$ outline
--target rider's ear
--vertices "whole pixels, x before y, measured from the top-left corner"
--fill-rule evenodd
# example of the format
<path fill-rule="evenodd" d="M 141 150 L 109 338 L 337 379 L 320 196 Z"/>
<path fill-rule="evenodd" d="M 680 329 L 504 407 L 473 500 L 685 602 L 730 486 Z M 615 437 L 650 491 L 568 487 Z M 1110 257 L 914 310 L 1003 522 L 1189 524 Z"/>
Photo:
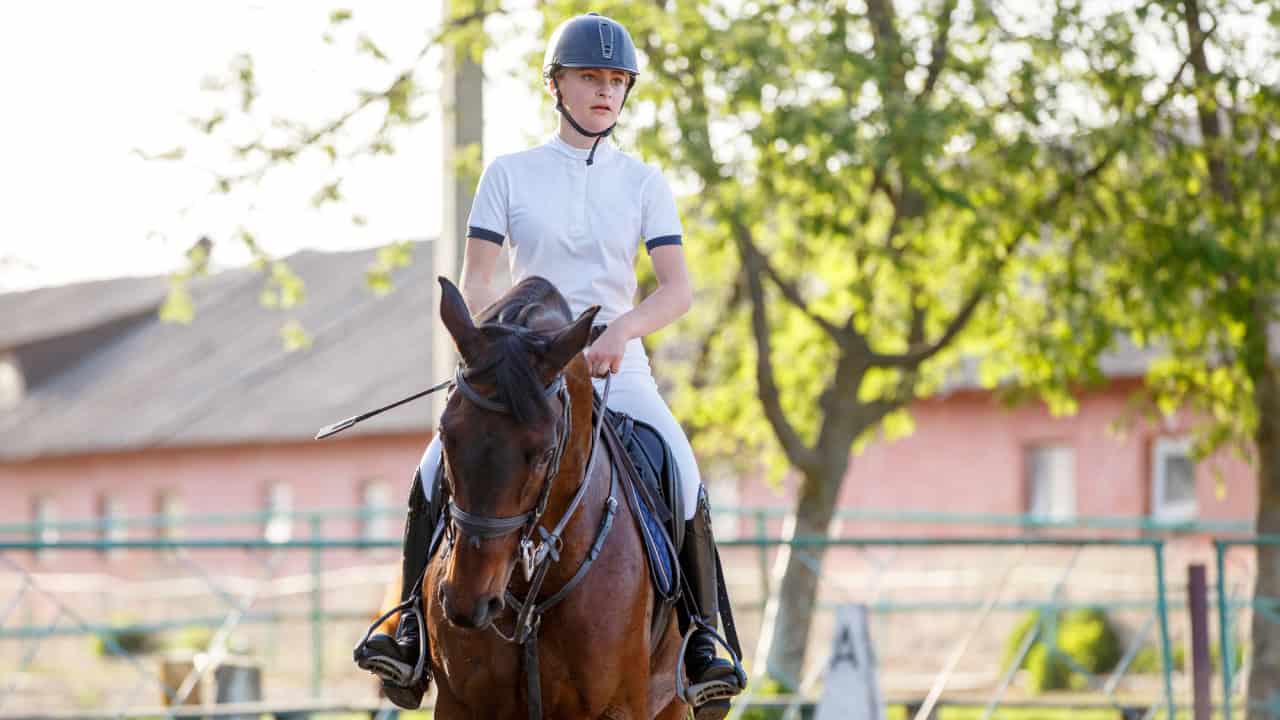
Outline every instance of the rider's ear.
<path fill-rule="evenodd" d="M 558 373 L 587 346 L 590 338 L 593 321 L 600 309 L 598 305 L 587 309 L 572 323 L 556 333 L 551 341 L 549 350 L 544 358 L 546 364 L 553 373 Z"/>
<path fill-rule="evenodd" d="M 440 310 L 442 321 L 452 337 L 462 359 L 469 365 L 479 354 L 483 337 L 475 326 L 470 312 L 462 295 L 455 285 L 444 276 L 438 278 L 442 289 Z"/>

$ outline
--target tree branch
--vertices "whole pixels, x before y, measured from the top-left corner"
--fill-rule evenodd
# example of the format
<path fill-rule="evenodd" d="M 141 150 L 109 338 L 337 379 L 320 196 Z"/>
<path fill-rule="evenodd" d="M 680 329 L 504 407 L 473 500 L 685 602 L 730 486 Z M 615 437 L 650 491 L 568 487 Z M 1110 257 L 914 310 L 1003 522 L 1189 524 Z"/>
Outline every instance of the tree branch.
<path fill-rule="evenodd" d="M 994 256 L 985 275 L 986 279 L 996 277 L 1016 251 L 1023 239 L 1044 216 L 1056 209 L 1064 198 L 1076 192 L 1088 182 L 1097 177 L 1122 151 L 1122 142 L 1116 142 L 1090 167 L 1074 176 L 1036 206 L 1031 216 L 1013 236 L 1003 252 Z M 939 338 L 932 343 L 910 347 L 907 352 L 899 354 L 871 353 L 872 365 L 883 367 L 913 368 L 937 354 L 965 327 L 988 290 L 988 285 L 984 282 L 976 287 Z M 1188 57 L 1177 71 L 1160 99 L 1149 108 L 1148 113 L 1136 123 L 1145 126 L 1174 95 L 1181 77 L 1192 60 Z"/>
<path fill-rule="evenodd" d="M 757 377 L 759 396 L 766 416 L 792 465 L 806 472 L 818 465 L 814 450 L 806 446 L 787 417 L 782 407 L 771 359 L 770 329 L 768 324 L 766 298 L 760 277 L 764 273 L 762 257 L 752 242 L 749 229 L 735 218 L 733 224 L 735 239 L 742 257 L 751 307 L 752 327 L 757 353 Z"/>
<path fill-rule="evenodd" d="M 259 181 L 280 161 L 288 161 L 303 151 L 340 132 L 357 115 L 378 101 L 389 101 L 398 93 L 407 92 L 416 69 L 433 48 L 445 42 L 449 34 L 475 23 L 482 23 L 488 16 L 508 14 L 501 8 L 482 9 L 467 14 L 448 19 L 435 33 L 431 34 L 410 63 L 399 71 L 385 89 L 372 92 L 362 92 L 358 103 L 315 129 L 302 133 L 294 142 L 281 145 L 266 145 L 259 140 L 235 147 L 236 153 L 242 156 L 254 151 L 262 152 L 267 158 L 261 165 L 242 174 L 231 176 L 215 175 L 215 185 L 219 191 L 225 192 L 240 184 Z M 354 157 L 362 151 L 368 151 L 378 146 L 379 142 L 373 142 L 347 157 Z M 381 135 L 388 125 L 385 121 L 377 134 Z"/>
<path fill-rule="evenodd" d="M 952 25 L 952 16 L 957 4 L 957 0 L 945 0 L 940 20 L 940 25 L 932 43 L 930 63 L 928 67 L 926 80 L 923 88 L 919 96 L 920 100 L 927 100 L 932 93 L 938 79 L 944 67 L 947 56 L 949 36 Z"/>
<path fill-rule="evenodd" d="M 1200 27 L 1200 11 L 1198 0 L 1184 0 L 1184 17 L 1190 43 L 1190 52 L 1188 58 L 1193 68 L 1193 77 L 1196 90 L 1196 102 L 1199 125 L 1208 160 L 1210 180 L 1217 196 L 1226 204 L 1232 204 L 1235 193 L 1226 159 L 1218 147 L 1223 134 L 1216 101 L 1213 97 L 1213 74 L 1209 67 L 1204 50 L 1205 43 L 1216 27 L 1217 20 L 1207 32 Z"/>
<path fill-rule="evenodd" d="M 766 257 L 752 246 L 752 251 L 756 253 L 760 269 L 765 273 L 778 289 L 787 302 L 824 330 L 838 344 L 845 342 L 847 332 L 810 310 L 808 306 L 793 283 L 781 277 Z"/>
<path fill-rule="evenodd" d="M 706 374 L 711 368 L 710 356 L 714 342 L 722 330 L 728 325 L 724 322 L 716 322 L 699 342 L 691 384 L 696 388 L 704 387 L 708 382 Z M 745 279 L 740 275 L 732 285 L 729 297 L 721 310 L 722 317 L 726 319 L 734 313 L 745 299 Z"/>
<path fill-rule="evenodd" d="M 968 323 L 977 307 L 985 296 L 988 288 L 985 281 L 975 288 L 939 338 L 932 343 L 925 344 L 913 343 L 905 353 L 890 354 L 870 353 L 870 363 L 875 366 L 913 369 L 932 357 L 948 345 Z M 917 310 L 922 316 L 924 310 Z"/>

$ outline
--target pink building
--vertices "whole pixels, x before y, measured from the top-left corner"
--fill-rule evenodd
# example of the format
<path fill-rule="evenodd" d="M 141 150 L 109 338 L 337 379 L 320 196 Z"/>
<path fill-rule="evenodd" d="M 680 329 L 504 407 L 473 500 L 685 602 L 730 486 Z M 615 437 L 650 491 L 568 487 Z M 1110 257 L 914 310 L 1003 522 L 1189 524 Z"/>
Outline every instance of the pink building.
<path fill-rule="evenodd" d="M 200 280 L 191 287 L 198 320 L 189 325 L 163 323 L 156 316 L 169 286 L 164 278 L 110 280 L 0 295 L 0 518 L 4 539 L 150 539 L 176 536 L 306 538 L 315 530 L 295 511 L 335 511 L 320 528 L 326 537 L 399 538 L 401 510 L 411 473 L 430 434 L 427 402 L 406 406 L 320 443 L 311 439 L 319 427 L 418 390 L 434 379 L 429 357 L 431 274 L 429 256 L 395 275 L 395 291 L 378 297 L 365 286 L 363 270 L 374 261 L 374 252 L 326 254 L 306 252 L 288 260 L 305 282 L 306 302 L 292 310 L 266 310 L 259 301 L 266 282 L 260 273 L 240 269 Z M 313 343 L 306 351 L 285 352 L 280 329 L 289 319 L 302 323 Z M 81 551 L 47 554 L 60 570 L 99 565 L 99 555 Z M 75 520 L 90 521 L 81 529 L 38 527 Z M 24 533 L 15 526 L 36 523 Z"/>
<path fill-rule="evenodd" d="M 43 540 L 52 547 L 40 553 L 0 552 L 0 598 L 18 598 L 16 622 L 0 630 L 0 670 L 29 668 L 23 628 L 56 628 L 37 656 L 51 668 L 82 662 L 85 634 L 116 623 L 150 623 L 163 629 L 220 625 L 240 602 L 248 609 L 239 629 L 271 672 L 271 698 L 304 697 L 321 689 L 331 697 L 373 697 L 367 678 L 350 670 L 350 647 L 363 631 L 396 565 L 405 491 L 431 430 L 430 403 L 414 402 L 321 443 L 311 439 L 319 427 L 421 390 L 447 373 L 431 366 L 429 347 L 439 321 L 430 299 L 434 275 L 421 247 L 415 264 L 395 274 L 395 291 L 379 297 L 367 290 L 361 270 L 374 261 L 374 252 L 301 253 L 288 261 L 306 284 L 306 303 L 286 311 L 262 307 L 263 275 L 242 269 L 202 279 L 191 287 L 198 318 L 192 325 L 166 324 L 156 318 L 169 285 L 162 278 L 114 280 L 0 295 L 0 542 Z M 1043 523 L 1087 526 L 1067 533 L 1137 536 L 1140 522 L 1247 528 L 1254 514 L 1255 481 L 1248 466 L 1224 456 L 1194 465 L 1187 456 L 1188 418 L 1112 432 L 1141 376 L 1147 358 L 1125 351 L 1108 359 L 1109 389 L 1082 394 L 1077 415 L 1054 418 L 1039 404 L 1010 409 L 963 377 L 951 390 L 912 407 L 916 430 L 908 439 L 874 443 L 853 458 L 841 497 L 840 536 L 1022 535 Z M 825 601 L 896 599 L 982 602 L 1003 561 L 997 552 L 930 549 L 888 557 L 846 549 L 829 552 L 823 572 Z M 386 542 L 384 549 L 158 551 L 58 549 L 69 540 L 148 540 L 179 537 L 285 540 L 370 538 Z M 789 504 L 788 490 L 718 473 L 706 464 L 721 539 L 753 535 L 758 525 L 731 508 L 765 508 L 774 535 Z M 1150 595 L 1150 552 L 1092 556 L 1069 593 L 1077 601 Z M 755 642 L 771 552 L 746 547 L 724 554 L 747 648 Z M 19 689 L 22 704 L 57 709 L 90 686 L 112 707 L 131 701 L 111 694 L 135 685 L 126 665 L 105 663 L 70 692 L 52 672 Z M 1049 574 L 1030 573 L 1018 582 L 1017 597 L 1048 599 L 1067 559 L 1060 554 L 1041 559 Z M 882 658 L 918 658 L 939 640 L 898 629 Z M 306 351 L 285 352 L 279 329 L 288 319 L 300 322 L 313 341 Z M 1209 557 L 1204 536 L 1186 536 L 1170 567 Z M 942 613 L 917 626 L 964 633 L 972 616 Z M 1003 630 L 995 629 L 972 651 L 981 658 L 1000 658 Z"/>
<path fill-rule="evenodd" d="M 410 404 L 321 443 L 311 439 L 318 427 L 426 387 L 445 373 L 432 367 L 428 347 L 438 320 L 429 302 L 433 271 L 422 249 L 416 262 L 396 275 L 394 292 L 378 297 L 366 288 L 361 270 L 373 262 L 373 252 L 301 253 L 288 261 L 306 283 L 306 303 L 290 310 L 266 310 L 259 301 L 265 280 L 252 270 L 230 271 L 194 283 L 197 321 L 190 325 L 162 323 L 156 317 L 168 286 L 162 278 L 112 280 L 0 295 L 0 523 L 15 540 L 15 525 L 97 519 L 81 532 L 34 530 L 46 538 L 162 538 L 180 530 L 188 536 L 301 538 L 314 531 L 288 513 L 311 510 L 342 511 L 321 527 L 326 536 L 398 538 L 406 483 L 430 434 L 429 402 Z M 970 383 L 912 407 L 917 431 L 905 440 L 875 443 L 853 459 L 841 498 L 841 507 L 876 512 L 1030 516 L 1063 522 L 1106 516 L 1145 517 L 1157 521 L 1252 521 L 1255 483 L 1248 466 L 1226 456 L 1194 466 L 1187 457 L 1187 418 L 1159 426 L 1141 423 L 1119 435 L 1111 430 L 1141 375 L 1145 358 L 1131 351 L 1109 359 L 1110 388 L 1082 395 L 1077 415 L 1054 418 L 1039 404 L 1010 410 Z M 718 506 L 786 506 L 786 490 L 728 477 L 711 482 Z M 957 527 L 923 515 L 911 525 L 869 517 L 845 524 L 843 534 L 946 532 Z M 312 335 L 309 350 L 285 352 L 279 327 L 294 318 Z M 98 562 L 90 553 L 58 554 L 59 567 Z M 241 521 L 192 524 L 194 517 L 255 513 Z M 155 514 L 169 520 L 140 526 L 125 520 Z"/>

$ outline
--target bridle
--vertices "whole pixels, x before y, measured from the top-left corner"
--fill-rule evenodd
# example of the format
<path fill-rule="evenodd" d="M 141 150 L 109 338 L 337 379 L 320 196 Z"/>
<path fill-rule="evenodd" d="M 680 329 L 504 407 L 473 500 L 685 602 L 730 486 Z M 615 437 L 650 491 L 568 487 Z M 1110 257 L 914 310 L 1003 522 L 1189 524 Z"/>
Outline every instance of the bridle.
<path fill-rule="evenodd" d="M 450 521 L 445 530 L 448 546 L 452 547 L 459 534 L 470 538 L 471 547 L 478 549 L 482 540 L 504 537 L 518 531 L 522 534 L 517 553 L 527 582 L 531 577 L 535 566 L 549 555 L 558 560 L 561 543 L 559 532 L 561 525 L 552 534 L 539 527 L 539 522 L 545 513 L 551 489 L 572 432 L 572 404 L 563 372 L 543 389 L 544 397 L 559 399 L 562 409 L 554 453 L 547 463 L 542 490 L 533 508 L 519 515 L 504 517 L 485 516 L 468 512 L 460 507 L 450 498 L 447 505 L 447 511 Z M 481 394 L 466 380 L 466 367 L 460 364 L 453 379 L 454 388 L 473 404 L 482 409 L 496 413 L 511 414 L 510 408 L 502 402 Z M 535 544 L 534 527 L 542 530 L 542 544 Z M 576 508 L 576 502 L 565 515 L 570 517 Z M 446 461 L 445 472 L 450 472 Z M 584 477 L 582 488 L 587 485 Z"/>
<path fill-rule="evenodd" d="M 447 536 L 446 553 L 460 535 L 468 537 L 473 548 L 483 540 L 503 537 L 522 530 L 517 556 L 529 585 L 524 600 L 517 597 L 507 587 L 504 600 L 516 611 L 516 620 L 510 635 L 504 634 L 494 622 L 489 625 L 504 641 L 522 645 L 530 720 L 538 720 L 542 715 L 538 643 L 538 635 L 543 615 L 558 604 L 583 581 L 608 537 L 619 506 L 616 496 L 618 473 L 610 471 L 610 487 L 595 536 L 578 568 L 562 587 L 540 602 L 538 596 L 552 562 L 560 560 L 563 532 L 581 504 L 589 487 L 598 456 L 607 453 L 600 445 L 601 430 L 604 424 L 612 377 L 606 376 L 594 423 L 587 464 L 577 490 L 568 508 L 550 532 L 538 524 L 545 513 L 551 489 L 572 432 L 572 406 L 563 370 L 542 390 L 545 398 L 558 397 L 563 408 L 554 456 L 548 460 L 543 486 L 536 504 L 531 510 L 511 517 L 490 517 L 467 512 L 450 499 L 447 505 L 448 519 L 443 534 Z M 456 390 L 477 407 L 490 412 L 514 414 L 505 403 L 482 394 L 467 379 L 467 368 L 460 364 L 453 377 L 403 399 L 321 428 L 316 435 L 316 439 L 332 436 L 386 411 L 441 390 Z M 376 626 L 396 612 L 413 610 L 419 601 L 412 597 L 381 617 L 366 633 L 366 642 Z M 423 672 L 426 654 L 421 652 L 410 682 L 416 682 Z M 605 325 L 592 327 L 591 341 L 604 331 Z M 535 527 L 542 540 L 536 543 L 533 537 Z M 442 464 L 445 473 L 449 472 L 446 458 Z M 442 492 L 448 493 L 448 483 Z"/>

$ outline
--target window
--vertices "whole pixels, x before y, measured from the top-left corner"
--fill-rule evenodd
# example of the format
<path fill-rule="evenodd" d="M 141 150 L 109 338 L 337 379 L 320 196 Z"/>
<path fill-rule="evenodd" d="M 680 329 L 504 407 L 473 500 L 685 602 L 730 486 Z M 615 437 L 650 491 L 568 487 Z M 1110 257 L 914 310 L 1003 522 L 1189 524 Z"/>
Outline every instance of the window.
<path fill-rule="evenodd" d="M 1074 449 L 1060 445 L 1042 445 L 1033 447 L 1027 451 L 1028 489 L 1028 514 L 1037 521 L 1064 522 L 1073 520 L 1076 515 L 1076 501 Z"/>
<path fill-rule="evenodd" d="M 266 501 L 266 521 L 264 525 L 264 539 L 270 542 L 277 543 L 289 541 L 292 535 L 293 511 L 293 499 L 291 486 L 283 482 L 273 482 L 268 486 Z"/>
<path fill-rule="evenodd" d="M 377 540 L 386 539 L 392 535 L 392 513 L 391 490 L 389 483 L 377 481 L 371 481 L 364 484 L 362 492 L 362 513 L 361 538 L 367 540 Z"/>
<path fill-rule="evenodd" d="M 160 540 L 180 540 L 183 536 L 184 509 L 181 497 L 175 491 L 161 491 L 157 498 L 157 511 L 160 517 L 157 533 Z"/>
<path fill-rule="evenodd" d="M 53 556 L 51 547 L 59 542 L 59 535 L 57 511 L 54 499 L 48 496 L 37 496 L 33 502 L 33 540 L 44 545 L 34 553 L 37 559 L 46 560 Z"/>
<path fill-rule="evenodd" d="M 1194 464 L 1190 455 L 1190 442 L 1185 438 L 1157 438 L 1152 446 L 1152 493 L 1151 513 L 1154 519 L 1173 522 L 1193 520 L 1196 516 L 1197 508 Z"/>
<path fill-rule="evenodd" d="M 99 508 L 100 537 L 103 542 L 112 543 L 124 541 L 128 538 L 128 531 L 123 519 L 125 512 L 125 504 L 121 498 L 110 495 L 103 495 L 100 500 Z M 109 548 L 104 551 L 108 558 L 118 557 L 124 550 L 120 548 Z"/>
<path fill-rule="evenodd" d="M 0 411 L 13 409 L 21 403 L 24 394 L 25 384 L 23 374 L 17 357 L 12 353 L 0 353 Z"/>

